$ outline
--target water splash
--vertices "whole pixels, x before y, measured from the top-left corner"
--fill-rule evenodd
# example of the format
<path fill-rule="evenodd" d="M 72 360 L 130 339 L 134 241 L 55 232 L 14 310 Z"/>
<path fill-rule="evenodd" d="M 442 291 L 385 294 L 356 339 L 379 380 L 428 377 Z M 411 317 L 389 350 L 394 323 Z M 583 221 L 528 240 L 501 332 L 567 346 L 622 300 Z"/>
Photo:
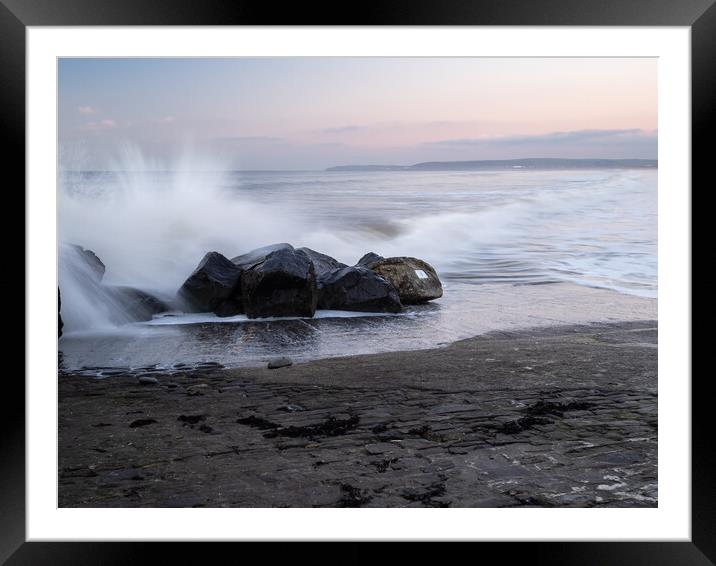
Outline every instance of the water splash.
<path fill-rule="evenodd" d="M 98 274 L 96 267 L 87 258 L 86 253 L 80 246 L 62 243 L 59 252 L 59 285 L 62 297 L 62 316 L 64 325 L 63 334 L 70 334 L 78 330 L 91 330 L 98 331 L 110 329 L 133 321 L 122 298 L 121 292 L 114 286 L 103 285 L 100 281 L 102 274 Z"/>
<path fill-rule="evenodd" d="M 656 295 L 656 172 L 614 171 L 547 172 L 531 171 L 494 172 L 342 173 L 303 172 L 239 173 L 230 171 L 227 163 L 187 150 L 173 160 L 151 160 L 134 147 L 124 146 L 110 172 L 82 172 L 81 159 L 62 162 L 58 202 L 60 242 L 79 244 L 94 251 L 107 264 L 106 285 L 129 285 L 172 296 L 207 251 L 217 251 L 230 258 L 271 243 L 285 241 L 319 250 L 351 265 L 368 250 L 384 255 L 413 255 L 432 263 L 445 281 L 535 283 L 564 280 L 651 296 Z M 69 328 L 101 328 L 118 319 L 114 306 L 102 305 L 109 297 L 82 297 L 82 284 L 78 283 L 74 291 L 64 288 L 72 278 L 81 278 L 76 266 L 62 254 L 60 258 L 60 281 L 63 298 L 63 315 Z"/>
<path fill-rule="evenodd" d="M 76 242 L 96 252 L 107 265 L 106 281 L 115 284 L 133 285 L 169 292 L 174 292 L 207 251 L 213 250 L 232 256 L 275 240 L 290 239 L 301 230 L 293 226 L 290 212 L 281 211 L 281 205 L 269 206 L 255 203 L 248 199 L 240 200 L 230 193 L 222 165 L 209 159 L 186 155 L 172 163 L 147 162 L 139 152 L 127 150 L 117 166 L 118 172 L 64 172 L 60 188 L 60 241 Z"/>

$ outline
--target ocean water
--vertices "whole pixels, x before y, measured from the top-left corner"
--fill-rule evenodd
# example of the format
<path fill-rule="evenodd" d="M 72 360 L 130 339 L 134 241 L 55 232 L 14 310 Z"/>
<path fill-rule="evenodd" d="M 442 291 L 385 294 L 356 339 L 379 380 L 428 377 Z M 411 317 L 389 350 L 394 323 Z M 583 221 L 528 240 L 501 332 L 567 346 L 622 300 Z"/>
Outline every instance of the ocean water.
<path fill-rule="evenodd" d="M 248 174 L 235 180 L 241 194 L 267 205 L 277 201 L 284 203 L 309 224 L 332 236 L 323 247 L 350 263 L 369 248 L 383 255 L 417 255 L 434 265 L 444 279 L 472 283 L 540 283 L 568 281 L 655 298 L 657 289 L 657 171 L 630 170 L 618 171 L 401 172 L 293 174 Z M 309 237 L 310 244 L 321 247 L 320 237 Z"/>
<path fill-rule="evenodd" d="M 535 300 L 548 303 L 560 294 L 569 296 L 598 319 L 628 318 L 641 308 L 655 315 L 657 290 L 657 170 L 502 171 L 448 172 L 408 171 L 368 172 L 213 172 L 207 163 L 203 168 L 185 166 L 170 172 L 66 172 L 60 177 L 59 228 L 61 242 L 79 244 L 96 252 L 107 266 L 105 282 L 135 286 L 171 297 L 207 251 L 218 251 L 230 257 L 270 243 L 289 242 L 296 246 L 308 246 L 352 265 L 368 250 L 385 256 L 402 255 L 421 257 L 436 268 L 445 286 L 444 298 L 394 317 L 326 313 L 313 321 L 219 321 L 211 316 L 172 314 L 144 324 L 118 325 L 80 305 L 62 304 L 67 334 L 59 343 L 67 364 L 100 365 L 166 364 L 181 357 L 238 365 L 254 363 L 268 355 L 288 352 L 300 359 L 436 345 L 492 329 L 484 320 L 499 321 L 494 315 L 524 301 L 523 308 L 509 314 L 509 325 L 561 318 L 535 311 Z M 60 287 L 73 285 L 60 254 Z M 218 354 L 223 345 L 231 345 L 230 353 Z M 336 332 L 352 345 L 335 340 Z"/>

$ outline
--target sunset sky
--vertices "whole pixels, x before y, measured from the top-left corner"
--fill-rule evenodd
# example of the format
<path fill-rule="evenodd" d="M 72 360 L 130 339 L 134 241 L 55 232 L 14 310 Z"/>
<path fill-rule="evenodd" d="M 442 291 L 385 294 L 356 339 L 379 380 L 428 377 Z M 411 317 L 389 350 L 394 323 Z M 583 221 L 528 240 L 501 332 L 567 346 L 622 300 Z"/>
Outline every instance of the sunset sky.
<path fill-rule="evenodd" d="M 216 157 L 235 170 L 319 169 L 344 164 L 411 164 L 416 162 L 534 157 L 657 158 L 657 60 L 652 58 L 300 58 L 158 59 L 59 59 L 59 133 L 61 160 L 71 169 L 104 169 L 116 167 L 117 154 L 130 145 L 160 164 L 187 148 Z"/>

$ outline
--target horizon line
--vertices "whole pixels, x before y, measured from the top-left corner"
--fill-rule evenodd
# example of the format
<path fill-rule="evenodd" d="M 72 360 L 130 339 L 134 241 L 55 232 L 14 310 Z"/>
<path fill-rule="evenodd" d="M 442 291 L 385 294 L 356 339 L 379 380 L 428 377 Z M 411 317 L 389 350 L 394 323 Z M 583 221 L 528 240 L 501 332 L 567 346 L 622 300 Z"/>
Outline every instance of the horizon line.
<path fill-rule="evenodd" d="M 135 170 L 121 169 L 57 169 L 61 173 L 99 173 L 122 172 L 137 173 L 142 172 L 163 173 L 168 172 L 183 171 L 199 173 L 210 173 L 233 172 L 250 173 L 281 172 L 331 172 L 330 169 L 349 167 L 358 167 L 393 168 L 407 170 L 420 165 L 435 164 L 495 163 L 501 163 L 535 161 L 552 162 L 556 161 L 569 162 L 583 162 L 587 161 L 600 162 L 610 162 L 629 161 L 658 163 L 658 158 L 570 158 L 548 157 L 526 157 L 522 158 L 457 160 L 449 161 L 424 161 L 406 165 L 396 164 L 379 164 L 375 163 L 361 164 L 351 164 L 333 165 L 326 168 L 300 169 L 216 169 L 209 170 L 179 169 L 139 169 Z"/>

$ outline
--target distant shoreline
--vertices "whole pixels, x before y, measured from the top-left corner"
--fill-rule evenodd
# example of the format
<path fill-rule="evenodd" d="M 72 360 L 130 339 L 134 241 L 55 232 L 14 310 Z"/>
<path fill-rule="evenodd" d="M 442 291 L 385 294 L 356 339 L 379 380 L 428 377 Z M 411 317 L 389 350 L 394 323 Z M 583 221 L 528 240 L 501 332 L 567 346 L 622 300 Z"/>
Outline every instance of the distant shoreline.
<path fill-rule="evenodd" d="M 527 158 L 523 159 L 428 162 L 424 162 L 411 165 L 344 165 L 327 168 L 328 172 L 343 171 L 462 171 L 487 170 L 518 170 L 522 169 L 537 170 L 610 169 L 654 169 L 658 167 L 658 160 L 644 159 L 571 159 L 549 158 Z"/>
<path fill-rule="evenodd" d="M 523 159 L 501 160 L 450 161 L 423 162 L 411 165 L 342 165 L 321 169 L 231 169 L 227 171 L 209 170 L 185 170 L 189 173 L 308 173 L 333 172 L 368 172 L 391 171 L 446 171 L 533 170 L 578 170 L 601 169 L 658 169 L 658 160 L 654 159 L 573 159 L 551 158 L 525 158 Z M 173 173 L 177 170 L 164 169 L 150 170 L 118 170 L 88 169 L 86 170 L 64 170 L 63 174 L 93 174 L 142 172 L 149 173 Z"/>

